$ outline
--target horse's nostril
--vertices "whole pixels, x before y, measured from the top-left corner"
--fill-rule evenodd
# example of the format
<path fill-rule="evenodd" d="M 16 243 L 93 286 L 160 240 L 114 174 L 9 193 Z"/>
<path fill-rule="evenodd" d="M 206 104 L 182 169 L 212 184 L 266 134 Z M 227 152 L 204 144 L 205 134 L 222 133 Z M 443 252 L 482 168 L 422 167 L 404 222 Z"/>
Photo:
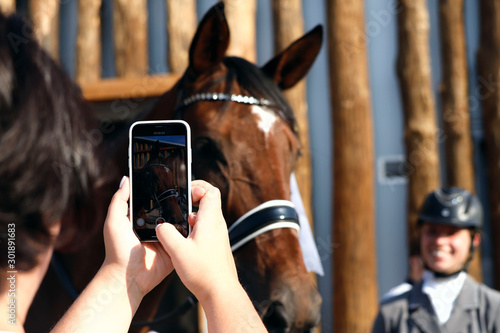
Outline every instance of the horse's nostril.
<path fill-rule="evenodd" d="M 265 314 L 264 313 L 263 320 L 264 324 L 270 333 L 273 332 L 285 332 L 289 326 L 290 317 L 286 311 L 285 306 L 280 302 L 273 302 L 269 307 Z"/>

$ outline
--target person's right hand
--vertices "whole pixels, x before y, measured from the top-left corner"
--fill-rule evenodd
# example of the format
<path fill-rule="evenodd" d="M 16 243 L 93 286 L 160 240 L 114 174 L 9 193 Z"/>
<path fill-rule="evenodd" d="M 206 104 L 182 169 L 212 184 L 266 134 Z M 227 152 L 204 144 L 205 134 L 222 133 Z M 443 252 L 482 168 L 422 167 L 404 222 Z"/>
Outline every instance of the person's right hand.
<path fill-rule="evenodd" d="M 192 197 L 194 205 L 199 204 L 199 212 L 190 215 L 188 220 L 192 228 L 190 235 L 185 239 L 170 223 L 164 223 L 158 226 L 156 230 L 158 238 L 170 257 L 177 273 L 184 284 L 201 302 L 215 293 L 237 283 L 239 284 L 233 256 L 231 251 L 226 223 L 222 215 L 220 194 L 219 190 L 205 181 L 198 180 L 192 182 Z"/>

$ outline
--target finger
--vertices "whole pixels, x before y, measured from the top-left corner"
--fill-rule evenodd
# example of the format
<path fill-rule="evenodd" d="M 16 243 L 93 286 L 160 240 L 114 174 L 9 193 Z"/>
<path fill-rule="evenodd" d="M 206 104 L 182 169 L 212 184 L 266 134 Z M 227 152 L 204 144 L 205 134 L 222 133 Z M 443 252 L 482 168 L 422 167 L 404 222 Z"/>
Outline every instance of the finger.
<path fill-rule="evenodd" d="M 128 202 L 130 194 L 130 190 L 129 181 L 128 177 L 123 176 L 121 183 L 121 187 L 117 190 L 113 196 L 108 209 L 108 215 L 112 216 L 117 217 L 117 215 L 127 215 L 128 211 Z"/>
<path fill-rule="evenodd" d="M 197 220 L 197 214 L 198 213 L 195 212 L 191 213 L 188 217 L 188 223 L 189 223 L 191 227 L 195 227 L 194 226 Z"/>
<path fill-rule="evenodd" d="M 142 243 L 144 247 L 146 247 L 148 251 L 152 251 L 153 252 L 163 260 L 167 268 L 167 270 L 166 275 L 170 274 L 173 270 L 174 269 L 173 264 L 170 257 L 166 251 L 164 249 L 160 243 L 156 242 L 144 242 L 146 243 Z"/>
<path fill-rule="evenodd" d="M 156 226 L 156 231 L 157 237 L 160 242 L 167 253 L 170 257 L 177 251 L 184 246 L 186 239 L 178 232 L 174 226 L 168 223 L 163 223 Z"/>
<path fill-rule="evenodd" d="M 199 204 L 199 201 L 203 198 L 207 191 L 207 189 L 202 185 L 204 184 L 200 184 L 198 185 L 193 185 L 191 189 L 191 192 L 192 200 L 195 205 Z"/>
<path fill-rule="evenodd" d="M 203 216 L 208 216 L 212 218 L 214 217 L 221 216 L 221 202 L 220 191 L 215 187 L 204 181 L 199 181 L 203 183 L 197 183 L 206 191 L 204 195 L 199 199 L 199 206 L 198 215 Z"/>

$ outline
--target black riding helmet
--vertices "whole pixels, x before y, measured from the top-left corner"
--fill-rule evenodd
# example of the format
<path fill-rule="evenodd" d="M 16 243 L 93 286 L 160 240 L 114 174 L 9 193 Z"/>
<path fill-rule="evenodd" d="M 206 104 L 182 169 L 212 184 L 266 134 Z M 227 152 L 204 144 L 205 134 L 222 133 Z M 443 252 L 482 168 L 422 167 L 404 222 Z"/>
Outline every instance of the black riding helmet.
<path fill-rule="evenodd" d="M 483 209 L 478 197 L 472 194 L 468 191 L 457 187 L 451 187 L 447 188 L 440 188 L 428 194 L 422 206 L 418 219 L 418 225 L 421 226 L 423 222 L 427 223 L 453 226 L 460 228 L 465 228 L 473 230 L 471 237 L 471 244 L 468 258 L 464 264 L 462 270 L 467 271 L 470 262 L 475 249 L 473 242 L 474 234 L 481 232 L 483 225 Z M 435 276 L 449 276 L 454 274 L 443 275 L 435 272 Z"/>
<path fill-rule="evenodd" d="M 424 222 L 436 224 L 448 225 L 460 228 L 465 228 L 474 229 L 478 231 L 482 230 L 483 224 L 483 209 L 478 197 L 472 194 L 468 191 L 457 187 L 451 187 L 447 188 L 441 188 L 434 191 L 427 196 L 422 206 L 418 219 L 419 226 Z"/>

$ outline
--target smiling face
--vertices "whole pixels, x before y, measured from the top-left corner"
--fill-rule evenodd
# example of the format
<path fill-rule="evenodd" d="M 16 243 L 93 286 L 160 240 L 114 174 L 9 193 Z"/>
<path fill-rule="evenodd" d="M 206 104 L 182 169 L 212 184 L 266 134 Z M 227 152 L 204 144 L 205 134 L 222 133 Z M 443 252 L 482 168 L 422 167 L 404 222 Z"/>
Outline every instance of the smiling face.
<path fill-rule="evenodd" d="M 432 224 L 424 222 L 421 231 L 420 249 L 422 258 L 428 268 L 435 272 L 445 274 L 452 274 L 462 269 L 469 256 L 472 241 L 474 242 L 474 246 L 478 246 L 480 241 L 480 234 L 475 234 L 474 238 L 471 238 L 471 230 L 445 225 Z"/>

